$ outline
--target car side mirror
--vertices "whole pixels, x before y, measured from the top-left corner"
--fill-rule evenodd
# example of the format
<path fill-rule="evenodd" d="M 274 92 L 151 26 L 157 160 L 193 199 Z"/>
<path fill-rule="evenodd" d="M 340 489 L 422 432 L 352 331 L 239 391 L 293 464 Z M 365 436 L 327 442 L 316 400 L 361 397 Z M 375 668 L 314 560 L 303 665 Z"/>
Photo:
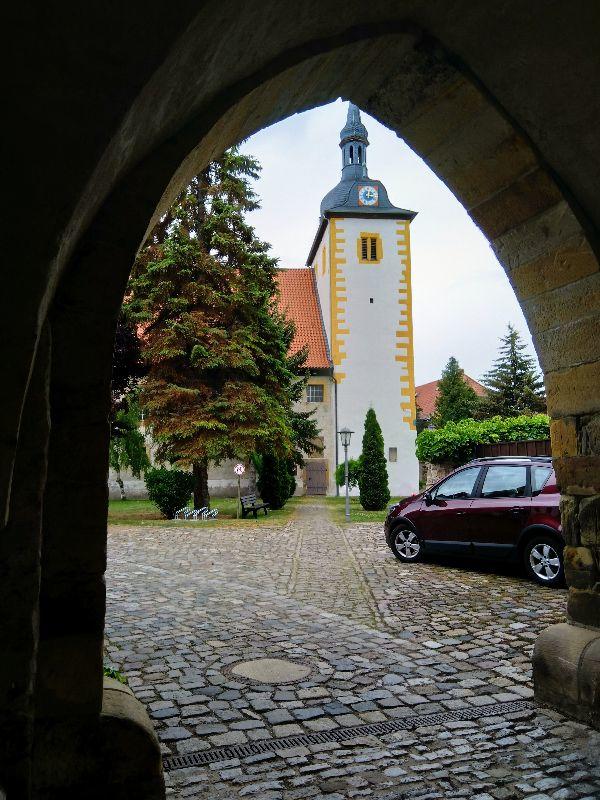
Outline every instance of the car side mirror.
<path fill-rule="evenodd" d="M 433 502 L 433 498 L 430 492 L 425 492 L 423 496 L 426 506 L 430 506 Z"/>

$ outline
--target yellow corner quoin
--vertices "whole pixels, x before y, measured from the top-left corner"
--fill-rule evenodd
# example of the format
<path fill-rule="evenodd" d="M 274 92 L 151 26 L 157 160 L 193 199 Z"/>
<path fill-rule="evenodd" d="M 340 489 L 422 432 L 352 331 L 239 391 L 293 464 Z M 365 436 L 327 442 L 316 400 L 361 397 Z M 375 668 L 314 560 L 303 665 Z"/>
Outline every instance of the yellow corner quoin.
<path fill-rule="evenodd" d="M 398 221 L 396 229 L 398 252 L 403 270 L 399 284 L 398 291 L 400 298 L 398 302 L 402 307 L 400 311 L 398 328 L 396 332 L 396 337 L 403 341 L 396 344 L 396 348 L 405 347 L 406 356 L 395 355 L 395 360 L 402 364 L 407 374 L 401 377 L 401 399 L 400 406 L 403 417 L 411 429 L 415 431 L 416 405 L 414 369 L 412 298 L 411 264 L 410 247 L 410 233 L 409 224 Z"/>
<path fill-rule="evenodd" d="M 330 218 L 329 223 L 330 282 L 330 315 L 331 343 L 331 356 L 334 367 L 334 375 L 337 382 L 341 383 L 347 374 L 337 371 L 342 362 L 347 356 L 344 349 L 345 337 L 350 331 L 346 325 L 345 314 L 346 310 L 345 305 L 347 297 L 346 280 L 341 269 L 341 265 L 346 263 L 346 259 L 339 254 L 344 252 L 345 239 L 341 236 L 335 220 Z"/>
<path fill-rule="evenodd" d="M 359 263 L 366 264 L 371 264 L 380 263 L 383 257 L 383 253 L 382 242 L 380 234 L 375 232 L 361 232 L 357 242 L 357 256 Z"/>

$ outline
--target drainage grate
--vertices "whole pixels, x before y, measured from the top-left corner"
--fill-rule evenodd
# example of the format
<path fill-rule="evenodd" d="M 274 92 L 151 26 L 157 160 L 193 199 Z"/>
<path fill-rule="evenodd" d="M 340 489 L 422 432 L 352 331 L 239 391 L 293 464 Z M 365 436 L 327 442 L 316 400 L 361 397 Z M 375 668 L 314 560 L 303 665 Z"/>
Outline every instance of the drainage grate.
<path fill-rule="evenodd" d="M 364 736 L 381 736 L 404 730 L 410 730 L 418 727 L 439 725 L 452 721 L 463 721 L 530 710 L 533 708 L 530 702 L 523 700 L 488 705 L 426 715 L 413 715 L 402 718 L 350 727 L 338 728 L 322 732 L 295 735 L 287 737 L 253 741 L 246 744 L 232 745 L 176 756 L 164 757 L 163 764 L 165 771 L 169 771 L 203 765 L 233 759 L 242 759 L 247 757 L 290 748 L 332 742 L 338 742 Z"/>

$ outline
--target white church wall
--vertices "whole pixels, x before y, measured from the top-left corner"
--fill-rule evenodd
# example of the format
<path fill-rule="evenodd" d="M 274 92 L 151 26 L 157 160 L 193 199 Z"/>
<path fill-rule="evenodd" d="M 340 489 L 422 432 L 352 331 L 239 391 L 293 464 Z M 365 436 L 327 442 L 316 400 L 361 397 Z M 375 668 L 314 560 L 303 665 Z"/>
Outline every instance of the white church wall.
<path fill-rule="evenodd" d="M 334 332 L 331 341 L 332 355 L 338 377 L 338 428 L 349 427 L 354 433 L 348 456 L 355 459 L 360 455 L 365 416 L 369 407 L 374 408 L 383 432 L 391 495 L 405 495 L 418 491 L 418 463 L 415 455 L 414 404 L 414 382 L 412 350 L 412 327 L 410 301 L 410 250 L 408 222 L 393 219 L 349 218 L 332 220 L 337 244 L 333 267 L 336 277 L 337 296 L 333 297 Z M 381 237 L 382 257 L 380 263 L 359 263 L 357 244 L 363 233 L 376 233 Z"/>
<path fill-rule="evenodd" d="M 326 229 L 316 251 L 312 266 L 314 273 L 320 302 L 327 341 L 331 342 L 331 316 L 329 312 L 330 306 L 331 289 L 330 284 L 329 257 L 328 228 Z"/>

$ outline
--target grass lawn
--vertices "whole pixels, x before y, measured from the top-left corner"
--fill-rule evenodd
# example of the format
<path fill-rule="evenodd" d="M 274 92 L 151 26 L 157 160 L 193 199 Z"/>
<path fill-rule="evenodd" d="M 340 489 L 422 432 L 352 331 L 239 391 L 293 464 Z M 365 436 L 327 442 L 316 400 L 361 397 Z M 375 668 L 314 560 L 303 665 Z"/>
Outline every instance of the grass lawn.
<path fill-rule="evenodd" d="M 211 507 L 220 510 L 217 519 L 204 521 L 182 520 L 166 520 L 153 503 L 148 500 L 135 499 L 127 500 L 114 499 L 109 501 L 108 524 L 119 525 L 161 526 L 169 527 L 180 526 L 212 526 L 217 525 L 224 520 L 229 524 L 242 526 L 255 524 L 274 523 L 283 524 L 288 521 L 298 503 L 303 498 L 291 498 L 283 509 L 274 511 L 269 510 L 267 516 L 261 510 L 256 521 L 253 517 L 236 520 L 236 513 L 237 498 L 225 498 L 219 497 L 211 500 Z"/>
<path fill-rule="evenodd" d="M 351 522 L 383 522 L 388 514 L 388 508 L 381 511 L 365 511 L 360 504 L 358 497 L 350 497 L 350 512 Z M 326 502 L 330 507 L 333 519 L 338 524 L 342 524 L 346 522 L 345 517 L 345 496 L 331 497 L 324 498 Z M 393 498 L 389 501 L 388 506 L 395 502 L 403 498 Z"/>

